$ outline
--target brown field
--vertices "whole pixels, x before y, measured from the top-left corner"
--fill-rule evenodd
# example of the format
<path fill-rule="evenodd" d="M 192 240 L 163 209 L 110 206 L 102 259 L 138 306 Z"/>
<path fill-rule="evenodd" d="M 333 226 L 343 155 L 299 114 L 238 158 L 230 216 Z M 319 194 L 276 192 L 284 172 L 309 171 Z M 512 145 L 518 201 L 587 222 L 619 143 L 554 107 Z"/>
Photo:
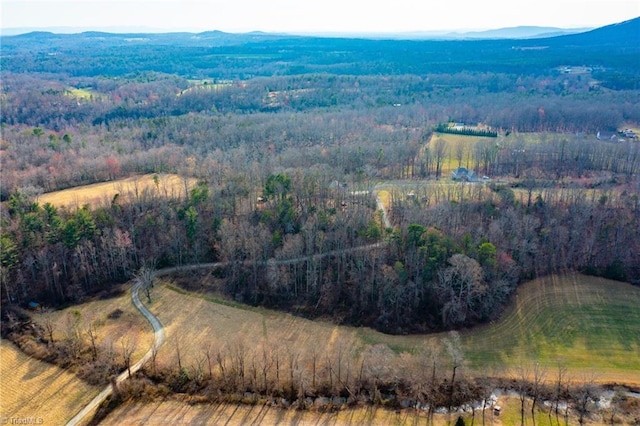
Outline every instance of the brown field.
<path fill-rule="evenodd" d="M 41 204 L 49 203 L 58 207 L 66 206 L 67 208 L 80 207 L 87 204 L 93 207 L 110 204 L 116 194 L 124 201 L 147 195 L 169 197 L 184 197 L 186 192 L 196 184 L 197 180 L 192 178 L 185 178 L 171 174 L 147 174 L 118 180 L 82 186 L 61 190 L 40 195 L 37 201 Z"/>
<path fill-rule="evenodd" d="M 79 379 L 74 375 L 58 367 L 34 359 L 27 356 L 11 343 L 5 340 L 0 340 L 0 418 L 9 420 L 13 418 L 41 418 L 44 425 L 62 425 L 72 417 L 80 408 L 86 404 L 98 393 L 100 389 L 89 385 Z"/>
<path fill-rule="evenodd" d="M 209 404 L 198 404 L 194 405 L 179 401 L 170 400 L 151 403 L 138 403 L 125 405 L 118 408 L 107 417 L 101 424 L 108 426 L 118 426 L 123 424 L 134 425 L 179 424 L 216 424 L 233 426 L 256 425 L 338 426 L 343 425 L 411 425 L 426 424 L 426 417 L 409 410 L 395 412 L 387 409 L 372 407 L 366 407 L 342 410 L 337 412 L 324 412 L 289 410 L 261 405 Z M 446 425 L 445 415 L 436 419 L 436 425 Z M 496 420 L 495 426 L 502 425 Z"/>
<path fill-rule="evenodd" d="M 54 340 L 63 340 L 72 329 L 78 329 L 84 337 L 88 325 L 92 324 L 96 326 L 98 345 L 104 344 L 109 341 L 113 343 L 117 351 L 122 338 L 128 338 L 136 343 L 136 349 L 133 356 L 134 361 L 140 358 L 151 348 L 153 341 L 152 327 L 133 305 L 131 301 L 130 289 L 126 289 L 121 296 L 100 300 L 95 300 L 79 305 L 56 311 L 37 313 L 32 315 L 33 320 L 44 327 L 45 322 L 50 321 L 54 326 Z M 118 309 L 122 311 L 118 318 L 111 319 L 107 316 Z"/>
<path fill-rule="evenodd" d="M 531 364 L 539 362 L 551 370 L 561 364 L 576 378 L 596 375 L 598 381 L 640 384 L 640 288 L 623 283 L 580 275 L 550 276 L 524 284 L 518 289 L 515 300 L 500 320 L 492 324 L 461 332 L 461 339 L 468 359 L 468 370 L 485 372 L 489 369 L 503 375 L 524 363 Z M 269 310 L 217 303 L 211 297 L 177 291 L 173 286 L 159 286 L 154 290 L 153 301 L 149 308 L 167 328 L 167 341 L 160 351 L 158 360 L 174 365 L 178 346 L 185 366 L 196 363 L 209 345 L 216 350 L 240 343 L 249 355 L 262 353 L 263 348 L 287 353 L 293 349 L 304 359 L 308 360 L 314 351 L 321 352 L 323 357 L 336 357 L 339 352 L 356 362 L 360 355 L 372 345 L 382 344 L 390 349 L 396 361 L 412 356 L 427 345 L 438 345 L 447 334 L 396 336 L 383 334 L 371 329 L 341 326 L 321 321 L 313 321 Z"/>
<path fill-rule="evenodd" d="M 289 410 L 265 405 L 244 405 L 219 403 L 205 404 L 195 404 L 175 399 L 146 403 L 131 403 L 118 407 L 99 424 L 108 426 L 133 425 L 200 424 L 239 426 L 250 425 L 333 426 L 374 426 L 378 425 L 399 426 L 421 425 L 428 424 L 425 413 L 410 409 L 393 411 L 388 409 L 372 406 L 349 408 L 334 412 Z M 520 402 L 517 397 L 501 395 L 496 403 L 503 409 L 498 417 L 489 408 L 485 413 L 485 423 L 482 422 L 482 412 L 477 410 L 472 424 L 472 413 L 438 414 L 434 416 L 434 426 L 453 425 L 459 415 L 469 424 L 500 426 L 508 426 L 520 424 Z M 536 408 L 535 426 L 557 426 L 565 423 L 561 412 L 559 424 L 556 420 L 554 412 L 549 419 L 549 407 Z M 586 419 L 584 424 L 590 426 L 602 426 L 611 424 L 603 415 L 593 415 Z M 526 425 L 532 425 L 530 403 L 526 403 Z M 618 424 L 633 424 L 633 419 L 618 416 Z M 578 424 L 577 414 L 571 413 L 568 420 L 570 425 Z"/>
<path fill-rule="evenodd" d="M 566 275 L 543 278 L 524 284 L 519 289 L 514 303 L 499 322 L 460 333 L 467 356 L 466 372 L 471 375 L 478 371 L 511 376 L 517 367 L 526 363 L 540 362 L 549 368 L 547 374 L 550 381 L 558 364 L 567 367 L 570 381 L 579 382 L 584 379 L 633 384 L 640 383 L 640 301 L 640 289 L 623 283 L 579 275 Z M 370 329 L 339 326 L 320 321 L 311 321 L 282 313 L 240 305 L 210 296 L 185 292 L 167 283 L 155 288 L 150 308 L 166 326 L 168 339 L 158 355 L 158 363 L 175 366 L 179 347 L 182 365 L 189 369 L 202 360 L 207 345 L 214 351 L 243 346 L 248 362 L 264 348 L 279 351 L 284 359 L 290 353 L 298 353 L 307 364 L 311 353 L 318 352 L 323 357 L 336 357 L 338 353 L 356 360 L 371 345 L 384 344 L 395 353 L 387 362 L 401 362 L 415 352 L 416 348 L 440 341 L 446 334 L 422 336 L 389 336 Z M 136 403 L 123 405 L 109 415 L 103 424 L 159 424 L 168 422 L 207 424 L 374 425 L 378 424 L 403 425 L 422 424 L 426 421 L 423 414 L 411 410 L 391 411 L 381 408 L 363 407 L 331 413 L 282 409 L 263 405 L 197 404 L 174 399 L 149 403 Z M 508 425 L 519 423 L 519 402 L 517 398 L 501 396 L 498 402 L 503 408 L 502 416 L 493 418 L 489 424 Z M 548 408 L 541 408 L 536 417 L 539 426 L 555 424 L 555 419 L 548 420 Z M 436 415 L 436 425 L 452 424 L 446 415 Z M 607 424 L 599 416 L 587 420 L 586 425 L 600 425 Z M 576 423 L 578 419 L 570 418 L 570 424 Z"/>
<path fill-rule="evenodd" d="M 158 362 L 167 365 L 175 365 L 177 355 L 176 346 L 179 347 L 183 365 L 194 365 L 199 357 L 203 356 L 205 349 L 210 346 L 214 351 L 230 349 L 236 345 L 241 345 L 246 348 L 247 353 L 262 353 L 262 348 L 279 350 L 284 354 L 291 349 L 306 355 L 310 354 L 314 348 L 321 348 L 323 357 L 341 350 L 354 356 L 362 349 L 364 344 L 360 338 L 361 330 L 354 328 L 342 327 L 326 322 L 307 320 L 287 314 L 263 309 L 239 308 L 211 302 L 204 298 L 178 292 L 167 286 L 157 286 L 153 291 L 151 304 L 145 303 L 164 325 L 167 335 L 167 341 L 159 351 Z"/>
<path fill-rule="evenodd" d="M 437 140 L 441 139 L 446 142 L 445 155 L 442 165 L 442 177 L 449 177 L 451 172 L 460 166 L 465 168 L 472 169 L 474 164 L 473 159 L 473 151 L 478 143 L 486 141 L 495 143 L 496 138 L 492 138 L 444 133 L 434 133 L 426 145 L 430 147 L 433 155 L 433 150 Z M 461 162 L 458 161 L 457 154 L 459 149 L 462 154 Z M 419 156 L 424 155 L 421 151 Z"/>

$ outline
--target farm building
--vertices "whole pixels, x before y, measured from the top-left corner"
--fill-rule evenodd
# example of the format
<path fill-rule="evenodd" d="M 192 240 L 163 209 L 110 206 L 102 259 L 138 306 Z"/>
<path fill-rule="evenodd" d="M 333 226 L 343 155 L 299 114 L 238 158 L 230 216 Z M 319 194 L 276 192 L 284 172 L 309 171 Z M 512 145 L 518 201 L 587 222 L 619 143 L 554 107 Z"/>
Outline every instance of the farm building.
<path fill-rule="evenodd" d="M 478 178 L 475 172 L 469 170 L 463 167 L 459 167 L 450 173 L 453 180 L 460 181 L 474 182 L 478 180 Z"/>

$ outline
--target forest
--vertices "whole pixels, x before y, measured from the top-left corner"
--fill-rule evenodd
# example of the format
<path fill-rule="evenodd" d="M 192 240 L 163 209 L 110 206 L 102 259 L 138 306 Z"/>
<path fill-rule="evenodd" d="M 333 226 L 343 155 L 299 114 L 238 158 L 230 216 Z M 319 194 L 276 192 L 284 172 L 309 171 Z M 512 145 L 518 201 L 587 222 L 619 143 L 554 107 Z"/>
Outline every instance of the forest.
<path fill-rule="evenodd" d="M 616 132 L 640 124 L 640 48 L 630 36 L 640 25 L 637 19 L 588 33 L 547 39 L 496 41 L 422 41 L 298 38 L 262 34 L 136 35 L 35 33 L 2 38 L 1 147 L 2 176 L 1 293 L 3 305 L 36 301 L 53 306 L 69 305 L 132 278 L 142 267 L 155 269 L 198 263 L 222 262 L 212 273 L 213 291 L 240 302 L 281 309 L 310 318 L 329 317 L 339 323 L 369 326 L 388 333 L 415 333 L 464 327 L 496 318 L 520 282 L 556 272 L 575 271 L 640 284 L 640 141 Z M 170 198 L 159 185 L 139 192 L 125 203 L 116 196 L 97 205 L 59 206 L 37 201 L 43 193 L 143 174 L 176 174 L 199 183 Z M 460 148 L 441 136 L 453 122 L 469 124 L 468 143 Z M 450 170 L 462 166 L 487 179 L 481 182 L 452 182 Z M 376 196 L 385 188 L 391 195 L 384 213 Z M 568 66 L 582 67 L 580 72 L 566 72 Z"/>

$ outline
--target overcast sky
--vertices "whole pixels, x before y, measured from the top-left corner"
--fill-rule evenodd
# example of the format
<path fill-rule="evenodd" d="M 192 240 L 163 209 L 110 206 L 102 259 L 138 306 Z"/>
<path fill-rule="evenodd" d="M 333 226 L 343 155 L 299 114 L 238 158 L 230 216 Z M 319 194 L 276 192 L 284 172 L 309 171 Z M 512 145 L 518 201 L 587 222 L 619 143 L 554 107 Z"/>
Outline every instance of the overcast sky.
<path fill-rule="evenodd" d="M 84 29 L 131 28 L 174 31 L 192 31 L 219 30 L 231 32 L 263 31 L 274 32 L 401 32 L 469 29 L 491 29 L 524 25 L 547 26 L 570 28 L 603 26 L 640 16 L 640 0 L 380 0 L 119 0 L 1 0 L 1 28 L 40 28 L 71 27 Z"/>

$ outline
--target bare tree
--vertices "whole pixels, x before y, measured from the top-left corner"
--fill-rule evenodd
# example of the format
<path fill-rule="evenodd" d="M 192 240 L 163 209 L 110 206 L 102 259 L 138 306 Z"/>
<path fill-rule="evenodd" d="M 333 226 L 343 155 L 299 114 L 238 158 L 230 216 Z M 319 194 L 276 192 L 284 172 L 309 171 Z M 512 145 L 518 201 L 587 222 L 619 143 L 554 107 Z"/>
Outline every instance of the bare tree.
<path fill-rule="evenodd" d="M 592 406 L 601 394 L 601 389 L 596 383 L 595 377 L 591 376 L 584 378 L 581 383 L 575 387 L 572 393 L 575 406 L 578 416 L 578 421 L 580 425 L 585 424 L 585 419 L 589 414 Z"/>
<path fill-rule="evenodd" d="M 135 275 L 135 279 L 139 282 L 141 287 L 145 294 L 149 303 L 151 303 L 151 290 L 153 286 L 154 282 L 154 269 L 150 266 L 146 265 L 141 267 Z"/>
<path fill-rule="evenodd" d="M 124 365 L 127 370 L 129 377 L 131 376 L 131 364 L 133 355 L 137 347 L 137 341 L 127 334 L 120 339 L 120 343 L 121 355 Z"/>
<path fill-rule="evenodd" d="M 47 317 L 44 322 L 44 327 L 48 337 L 48 340 L 47 344 L 49 345 L 53 345 L 54 343 L 54 331 L 55 325 L 51 319 L 51 318 Z"/>
<path fill-rule="evenodd" d="M 443 139 L 439 138 L 436 139 L 434 148 L 436 168 L 436 179 L 440 178 L 442 170 L 442 164 L 446 156 L 447 146 L 447 142 Z"/>
<path fill-rule="evenodd" d="M 558 364 L 557 370 L 554 382 L 552 389 L 552 405 L 549 412 L 549 420 L 551 423 L 552 412 L 556 413 L 555 414 L 556 423 L 560 424 L 559 416 L 560 408 L 560 403 L 563 397 L 568 395 L 568 390 L 567 369 L 565 366 Z M 565 415 L 568 410 L 569 409 L 565 409 Z"/>
<path fill-rule="evenodd" d="M 207 362 L 208 372 L 208 376 L 209 380 L 213 380 L 213 352 L 212 345 L 211 343 L 207 344 L 209 345 L 203 346 L 204 357 L 205 356 Z"/>
<path fill-rule="evenodd" d="M 448 411 L 451 412 L 453 405 L 457 374 L 459 369 L 465 365 L 465 359 L 464 352 L 461 344 L 459 332 L 451 331 L 448 338 L 444 339 L 444 344 L 451 361 L 450 368 L 451 366 L 451 380 L 449 385 L 448 406 Z"/>
<path fill-rule="evenodd" d="M 82 344 L 82 340 L 81 333 L 79 325 L 80 321 L 80 315 L 79 311 L 73 311 L 68 313 L 65 319 L 65 343 L 71 357 L 74 358 L 78 357 L 81 349 Z"/>
<path fill-rule="evenodd" d="M 178 366 L 178 371 L 181 372 L 183 368 L 182 363 L 181 345 L 180 342 L 179 338 L 176 336 L 174 340 L 174 346 L 176 355 L 176 359 Z"/>
<path fill-rule="evenodd" d="M 92 353 L 92 358 L 94 362 L 97 358 L 98 354 L 97 349 L 97 328 L 95 322 L 91 322 L 86 326 L 85 333 L 89 339 L 91 345 Z"/>
<path fill-rule="evenodd" d="M 516 392 L 517 392 L 520 403 L 521 426 L 525 426 L 525 419 L 526 415 L 525 406 L 529 391 L 529 385 L 528 381 L 530 376 L 530 372 L 528 364 L 526 364 L 522 359 L 516 370 L 515 384 L 514 387 Z"/>
<path fill-rule="evenodd" d="M 543 390 L 545 383 L 547 373 L 547 369 L 543 366 L 536 362 L 532 370 L 532 380 L 530 390 L 531 398 L 532 402 L 531 411 L 533 424 L 535 425 L 535 411 L 536 405 L 542 395 Z"/>

